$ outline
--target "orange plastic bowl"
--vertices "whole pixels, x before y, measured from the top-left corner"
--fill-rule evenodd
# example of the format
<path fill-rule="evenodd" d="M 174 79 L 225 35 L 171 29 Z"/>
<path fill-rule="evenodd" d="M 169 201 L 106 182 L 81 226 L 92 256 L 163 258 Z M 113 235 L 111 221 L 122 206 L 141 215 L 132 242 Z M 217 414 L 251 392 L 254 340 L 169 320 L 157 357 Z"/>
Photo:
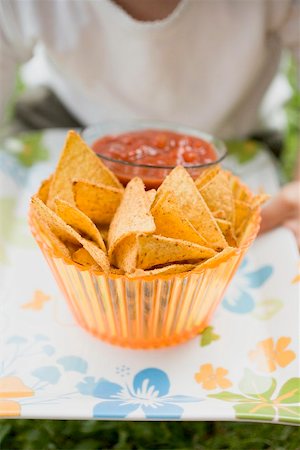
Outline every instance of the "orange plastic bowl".
<path fill-rule="evenodd" d="M 222 299 L 226 290 L 242 259 L 258 233 L 260 221 L 259 211 L 254 215 L 245 232 L 243 240 L 240 246 L 232 256 L 226 261 L 213 268 L 205 269 L 199 273 L 189 273 L 163 276 L 158 278 L 130 279 L 124 275 L 111 275 L 97 274 L 69 260 L 57 256 L 47 241 L 47 237 L 43 235 L 31 211 L 29 217 L 30 226 L 34 237 L 41 249 L 68 304 L 76 320 L 80 326 L 95 336 L 110 343 L 132 348 L 156 348 L 178 344 L 195 336 L 208 325 L 215 309 Z"/>

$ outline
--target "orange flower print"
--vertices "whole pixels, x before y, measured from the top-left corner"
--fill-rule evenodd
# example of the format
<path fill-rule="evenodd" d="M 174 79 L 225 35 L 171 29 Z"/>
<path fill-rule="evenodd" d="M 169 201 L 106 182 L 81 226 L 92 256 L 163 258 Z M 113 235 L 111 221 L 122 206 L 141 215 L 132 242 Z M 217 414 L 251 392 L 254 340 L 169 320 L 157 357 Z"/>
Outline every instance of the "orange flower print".
<path fill-rule="evenodd" d="M 51 297 L 45 294 L 41 291 L 40 290 L 36 290 L 34 293 L 32 300 L 29 301 L 29 302 L 22 305 L 22 308 L 26 309 L 41 310 L 43 307 L 45 302 L 49 301 Z"/>
<path fill-rule="evenodd" d="M 269 338 L 259 342 L 256 346 L 256 349 L 249 352 L 249 357 L 252 362 L 256 363 L 258 369 L 265 372 L 271 372 L 276 371 L 277 365 L 281 367 L 285 367 L 293 361 L 296 357 L 295 353 L 291 350 L 286 349 L 291 342 L 291 338 L 287 337 L 280 337 L 275 345 L 273 338 Z"/>
<path fill-rule="evenodd" d="M 11 399 L 12 398 L 19 398 L 33 396 L 35 392 L 25 385 L 20 378 L 13 376 L 9 376 L 5 377 L 0 377 L 0 417 L 16 417 L 20 416 L 21 412 L 21 406 L 19 402 Z"/>
<path fill-rule="evenodd" d="M 228 374 L 228 370 L 221 367 L 214 369 L 212 364 L 205 364 L 200 367 L 200 371 L 195 374 L 195 379 L 197 383 L 201 384 L 205 390 L 211 390 L 219 388 L 225 389 L 231 387 L 232 385 L 231 381 L 224 377 Z"/>

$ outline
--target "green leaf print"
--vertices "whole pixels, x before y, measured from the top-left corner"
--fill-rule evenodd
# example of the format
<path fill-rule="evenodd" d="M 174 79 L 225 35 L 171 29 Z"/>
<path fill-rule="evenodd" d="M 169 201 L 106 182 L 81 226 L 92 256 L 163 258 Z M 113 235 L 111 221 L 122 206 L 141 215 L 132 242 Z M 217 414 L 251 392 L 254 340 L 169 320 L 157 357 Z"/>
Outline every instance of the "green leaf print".
<path fill-rule="evenodd" d="M 280 401 L 280 403 L 300 403 L 300 378 L 292 378 L 286 382 L 281 388 L 278 394 L 277 401 Z"/>
<path fill-rule="evenodd" d="M 206 346 L 210 344 L 214 341 L 220 339 L 220 335 L 213 333 L 214 327 L 210 326 L 208 326 L 199 334 L 201 335 L 200 342 L 200 346 Z"/>
<path fill-rule="evenodd" d="M 258 375 L 253 372 L 249 369 L 245 369 L 243 377 L 238 386 L 239 386 L 240 391 L 244 393 L 244 394 L 253 398 L 260 398 L 265 397 L 263 398 L 269 399 L 275 391 L 276 387 L 276 380 L 273 378 Z"/>
<path fill-rule="evenodd" d="M 300 423 L 300 406 L 296 405 L 292 406 L 291 405 L 285 406 L 281 405 L 279 409 L 279 419 L 283 422 L 298 424 Z"/>
<path fill-rule="evenodd" d="M 207 396 L 212 397 L 221 400 L 231 402 L 239 401 L 244 402 L 248 402 L 249 400 L 248 398 L 242 395 L 234 393 L 228 391 L 224 391 L 216 394 L 211 394 Z"/>
<path fill-rule="evenodd" d="M 292 378 L 285 382 L 274 398 L 272 398 L 276 389 L 277 383 L 275 379 L 270 377 L 265 377 L 257 375 L 249 369 L 245 369 L 243 377 L 238 385 L 240 390 L 244 395 L 234 392 L 224 391 L 217 394 L 209 394 L 208 397 L 234 403 L 233 407 L 236 414 L 236 418 L 243 419 L 271 421 L 275 419 L 282 422 L 300 424 L 300 378 Z"/>
<path fill-rule="evenodd" d="M 261 320 L 268 320 L 270 319 L 282 309 L 283 305 L 283 301 L 279 299 L 267 299 L 257 302 L 253 315 L 254 317 Z"/>
<path fill-rule="evenodd" d="M 273 421 L 275 414 L 275 410 L 273 406 L 267 404 L 261 403 L 255 402 L 257 403 L 246 403 L 235 405 L 234 409 L 236 413 L 236 417 L 240 419 L 251 419 L 255 418 L 256 420 Z"/>

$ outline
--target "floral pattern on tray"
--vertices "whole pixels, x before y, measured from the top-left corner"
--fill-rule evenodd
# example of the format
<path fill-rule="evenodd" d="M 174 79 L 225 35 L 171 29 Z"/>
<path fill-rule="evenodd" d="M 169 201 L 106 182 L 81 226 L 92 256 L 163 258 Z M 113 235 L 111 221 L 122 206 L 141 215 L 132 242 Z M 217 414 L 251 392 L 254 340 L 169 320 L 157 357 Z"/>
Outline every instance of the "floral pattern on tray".
<path fill-rule="evenodd" d="M 194 339 L 182 345 L 158 350 L 128 350 L 106 344 L 96 339 L 77 326 L 42 257 L 31 237 L 26 222 L 28 200 L 42 179 L 52 171 L 66 132 L 53 130 L 38 136 L 34 142 L 36 150 L 26 153 L 24 137 L 19 150 L 23 156 L 18 158 L 10 148 L 9 152 L 0 149 L 0 307 L 0 417 L 77 419 L 176 420 L 244 420 L 300 424 L 299 321 L 299 259 L 294 240 L 288 231 L 279 229 L 257 239 L 225 294 L 223 302 L 217 310 L 211 324 Z M 276 173 L 261 162 L 268 157 L 257 154 L 250 161 L 243 164 L 243 174 L 248 182 L 272 191 L 276 183 Z"/>

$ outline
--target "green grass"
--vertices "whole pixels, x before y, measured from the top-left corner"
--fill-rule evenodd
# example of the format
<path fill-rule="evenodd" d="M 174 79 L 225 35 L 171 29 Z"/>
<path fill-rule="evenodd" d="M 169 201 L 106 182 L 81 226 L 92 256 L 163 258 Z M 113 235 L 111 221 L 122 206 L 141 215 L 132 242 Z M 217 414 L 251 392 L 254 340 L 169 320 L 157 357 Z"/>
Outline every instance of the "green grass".
<path fill-rule="evenodd" d="M 103 450 L 107 449 L 128 450 L 160 450 L 164 449 L 173 450 L 213 450 L 217 449 L 248 450 L 300 450 L 299 428 L 284 425 L 231 423 L 223 422 L 168 422 L 114 422 L 80 421 L 21 420 L 14 421 L 3 420 L 0 429 L 0 450 Z"/>

